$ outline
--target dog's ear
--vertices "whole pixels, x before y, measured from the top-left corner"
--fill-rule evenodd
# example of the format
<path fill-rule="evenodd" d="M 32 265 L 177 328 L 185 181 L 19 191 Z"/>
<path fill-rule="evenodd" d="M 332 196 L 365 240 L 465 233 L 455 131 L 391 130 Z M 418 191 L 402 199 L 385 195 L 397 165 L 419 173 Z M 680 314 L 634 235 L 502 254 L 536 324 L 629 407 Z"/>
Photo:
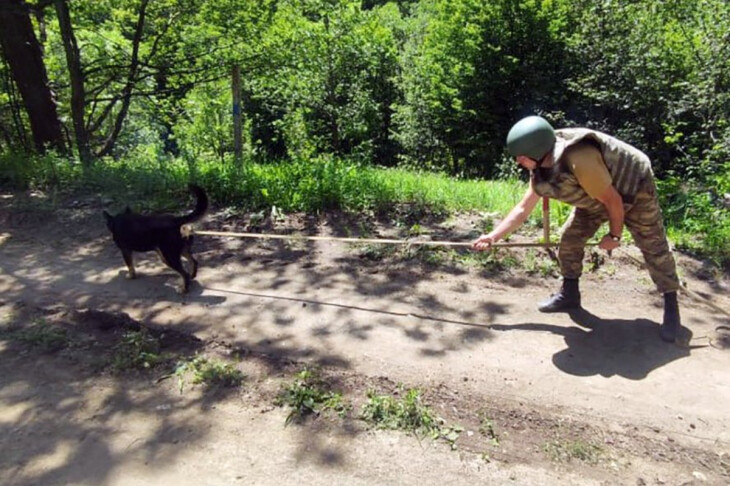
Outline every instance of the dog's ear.
<path fill-rule="evenodd" d="M 128 206 L 127 205 L 124 212 L 127 214 L 131 214 L 132 212 L 131 208 Z"/>

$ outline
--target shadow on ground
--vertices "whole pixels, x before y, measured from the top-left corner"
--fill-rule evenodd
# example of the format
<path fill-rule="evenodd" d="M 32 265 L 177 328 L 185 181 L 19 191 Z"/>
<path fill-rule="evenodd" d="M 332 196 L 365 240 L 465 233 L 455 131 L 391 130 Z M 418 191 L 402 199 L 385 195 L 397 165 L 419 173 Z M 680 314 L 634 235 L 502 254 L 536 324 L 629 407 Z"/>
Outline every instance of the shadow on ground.
<path fill-rule="evenodd" d="M 566 373 L 577 376 L 587 376 L 600 375 L 604 377 L 619 376 L 632 380 L 640 380 L 645 378 L 653 371 L 676 360 L 689 357 L 692 347 L 684 345 L 663 342 L 659 337 L 659 324 L 647 319 L 603 319 L 584 309 L 580 309 L 566 314 L 572 321 L 581 327 L 534 323 L 507 325 L 491 325 L 490 329 L 496 331 L 511 331 L 522 330 L 548 332 L 562 336 L 568 347 L 554 354 L 552 361 L 557 368 Z M 690 341 L 691 335 L 689 329 L 683 328 L 683 340 Z"/>

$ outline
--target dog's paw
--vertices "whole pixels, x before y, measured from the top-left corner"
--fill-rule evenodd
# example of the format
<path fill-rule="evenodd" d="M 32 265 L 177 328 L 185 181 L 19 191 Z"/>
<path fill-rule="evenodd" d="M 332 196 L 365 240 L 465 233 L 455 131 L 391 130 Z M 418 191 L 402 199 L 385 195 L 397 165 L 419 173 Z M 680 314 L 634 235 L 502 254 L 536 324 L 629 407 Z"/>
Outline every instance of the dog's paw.
<path fill-rule="evenodd" d="M 137 274 L 133 272 L 134 273 L 128 273 L 126 278 L 129 280 L 133 280 L 136 279 L 138 275 Z"/>

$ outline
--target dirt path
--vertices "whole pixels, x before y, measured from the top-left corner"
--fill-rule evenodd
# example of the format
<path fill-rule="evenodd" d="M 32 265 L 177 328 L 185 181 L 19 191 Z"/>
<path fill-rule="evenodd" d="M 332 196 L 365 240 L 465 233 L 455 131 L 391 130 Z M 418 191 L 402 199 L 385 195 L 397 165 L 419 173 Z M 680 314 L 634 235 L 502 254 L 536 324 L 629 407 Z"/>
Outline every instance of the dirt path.
<path fill-rule="evenodd" d="M 174 293 L 179 279 L 150 256 L 140 258 L 140 279 L 128 282 L 120 257 L 106 233 L 96 207 L 73 207 L 51 212 L 11 210 L 8 203 L 0 218 L 0 311 L 4 326 L 37 313 L 79 330 L 78 313 L 89 308 L 115 316 L 121 311 L 143 324 L 198 338 L 198 352 L 238 358 L 237 365 L 247 376 L 242 388 L 224 393 L 193 386 L 181 394 L 174 380 L 158 381 L 159 375 L 120 375 L 98 372 L 91 361 L 61 353 L 40 353 L 0 339 L 0 484 L 324 484 L 532 484 L 730 484 L 730 358 L 724 326 L 730 326 L 726 315 L 682 296 L 683 321 L 692 333 L 689 346 L 667 345 L 659 340 L 660 302 L 645 272 L 626 257 L 616 257 L 582 279 L 585 312 L 544 316 L 535 310 L 535 302 L 553 291 L 558 281 L 528 274 L 519 266 L 499 272 L 487 272 L 435 254 L 406 258 L 331 242 L 294 243 L 199 238 L 196 244 L 201 263 L 197 286 L 184 298 Z M 424 398 L 448 423 L 463 427 L 454 451 L 445 443 L 398 432 L 371 430 L 355 418 L 323 417 L 284 427 L 287 410 L 272 405 L 278 389 L 306 364 L 316 364 L 345 391 L 357 411 L 369 389 L 392 393 L 399 384 L 424 390 Z M 723 309 L 730 309 L 727 281 L 708 279 L 701 264 L 682 256 L 681 269 L 689 287 Z M 350 235 L 343 220 L 292 220 L 280 225 L 327 235 Z M 469 218 L 433 230 L 464 238 Z M 236 221 L 218 215 L 205 224 L 211 229 L 233 228 Z M 374 235 L 391 236 L 398 228 L 377 227 Z M 493 437 L 483 434 L 485 416 L 493 427 Z"/>

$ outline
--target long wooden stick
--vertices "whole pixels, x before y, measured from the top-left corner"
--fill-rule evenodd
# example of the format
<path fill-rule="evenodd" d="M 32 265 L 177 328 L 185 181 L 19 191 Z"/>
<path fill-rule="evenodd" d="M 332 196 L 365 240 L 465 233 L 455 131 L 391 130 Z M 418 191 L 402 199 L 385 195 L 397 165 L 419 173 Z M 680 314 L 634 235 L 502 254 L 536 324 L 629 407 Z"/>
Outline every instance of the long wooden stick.
<path fill-rule="evenodd" d="M 543 197 L 542 211 L 543 231 L 543 239 L 545 243 L 549 245 L 550 241 L 550 229 L 549 206 L 549 197 Z"/>
<path fill-rule="evenodd" d="M 254 233 L 227 232 L 195 230 L 194 234 L 205 236 L 269 239 L 294 240 L 317 241 L 336 241 L 352 243 L 379 244 L 401 244 L 435 246 L 455 246 L 472 247 L 472 242 L 439 241 L 427 240 L 385 239 L 359 238 L 319 236 L 291 235 Z M 548 247 L 557 246 L 557 243 L 495 243 L 491 247 Z M 588 246 L 596 245 L 596 243 L 587 243 Z"/>
<path fill-rule="evenodd" d="M 266 239 L 294 240 L 317 241 L 336 241 L 352 243 L 385 244 L 402 244 L 436 246 L 456 246 L 471 247 L 472 242 L 437 241 L 421 240 L 387 239 L 354 238 L 340 237 L 294 235 L 252 233 L 194 230 L 190 233 L 205 236 Z M 491 247 L 556 247 L 559 243 L 550 243 L 548 236 L 545 243 L 495 243 Z M 717 311 L 726 315 L 730 315 L 727 311 L 690 290 L 684 285 L 680 289 L 695 300 L 707 304 Z M 643 265 L 640 261 L 624 251 L 624 255 L 635 261 L 638 265 Z M 597 246 L 599 243 L 586 243 L 586 246 Z"/>

